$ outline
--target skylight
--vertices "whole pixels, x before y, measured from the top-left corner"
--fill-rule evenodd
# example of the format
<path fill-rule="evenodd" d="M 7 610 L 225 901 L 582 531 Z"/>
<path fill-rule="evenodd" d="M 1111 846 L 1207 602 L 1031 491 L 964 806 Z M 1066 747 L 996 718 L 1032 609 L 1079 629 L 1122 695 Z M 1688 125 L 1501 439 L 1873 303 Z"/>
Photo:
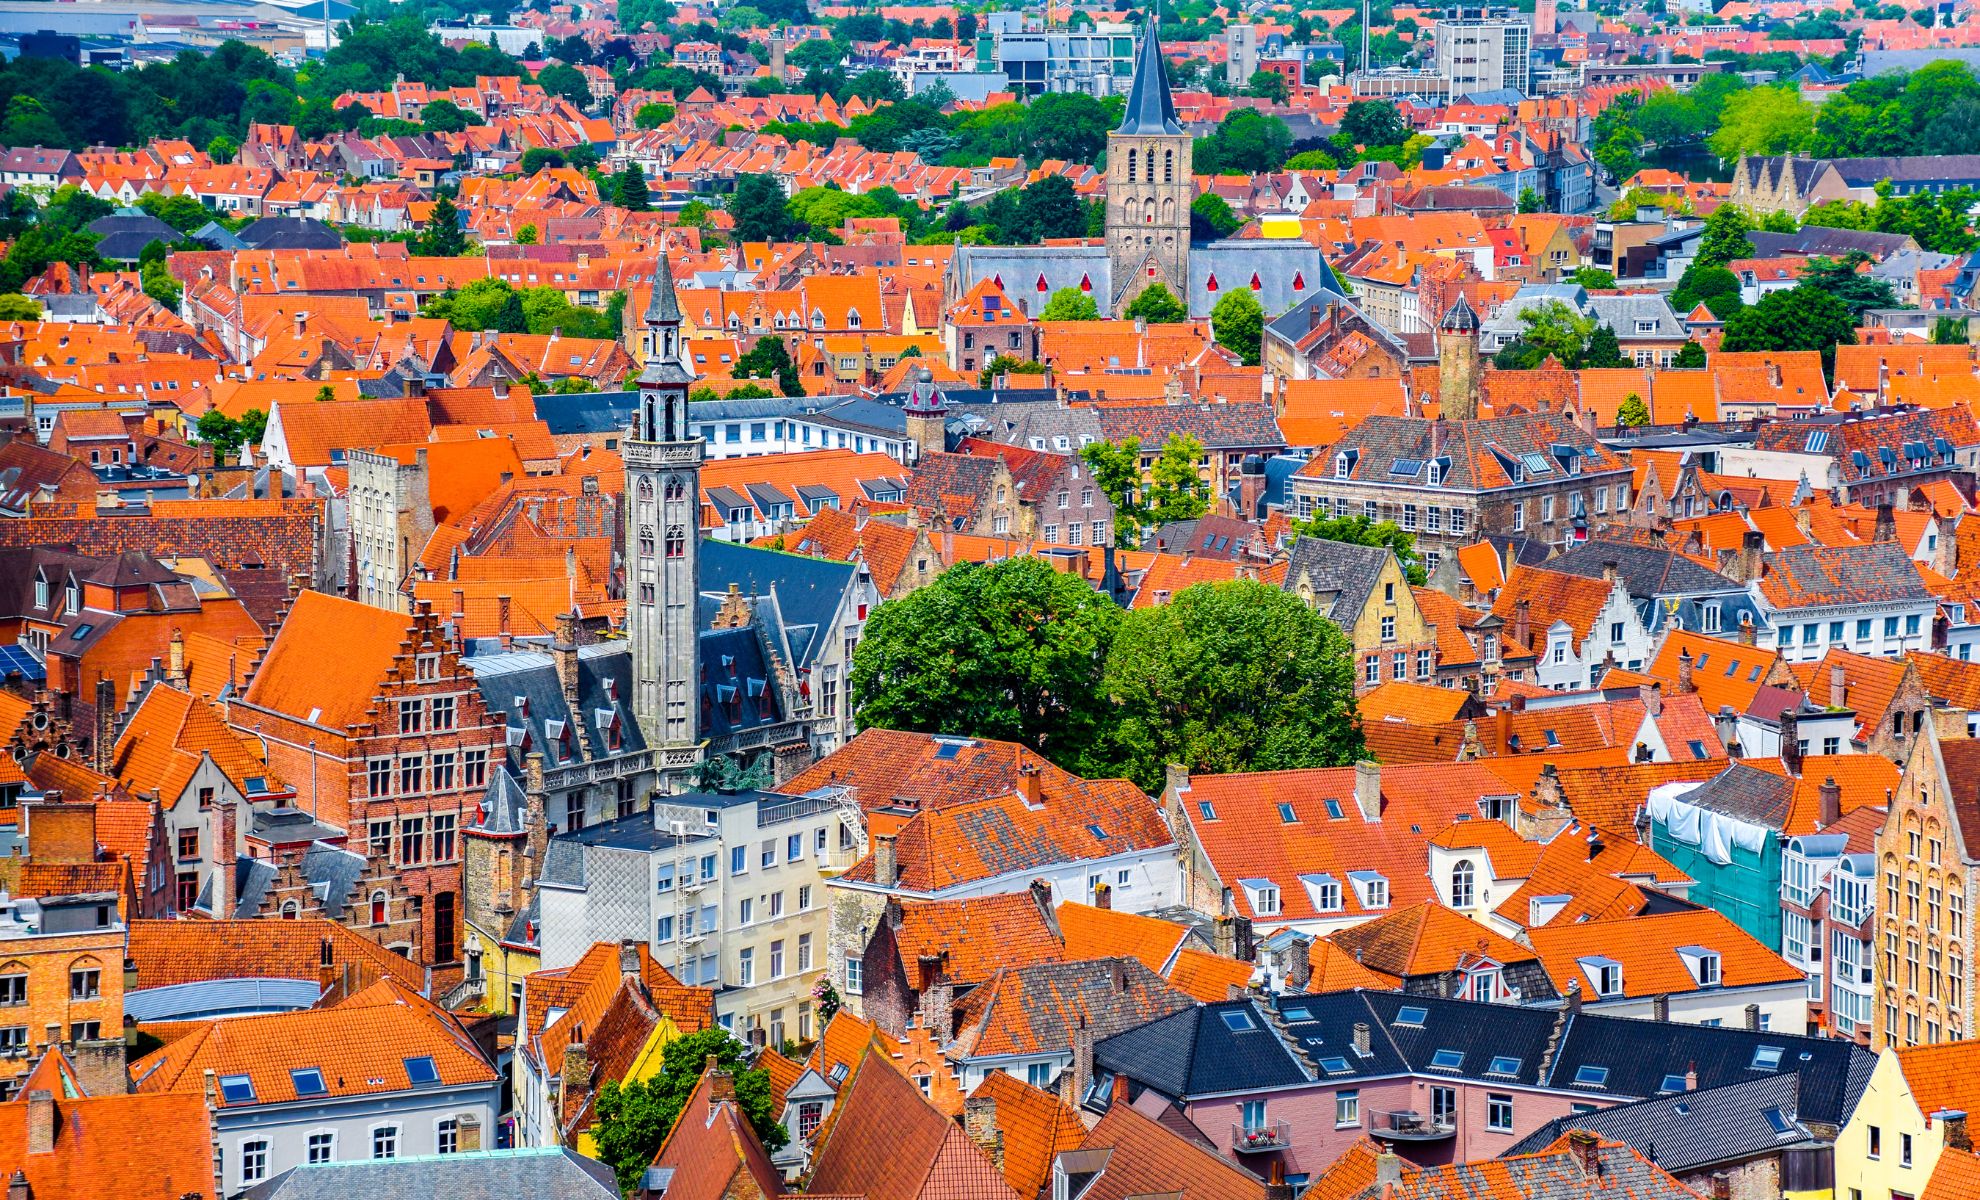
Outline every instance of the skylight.
<path fill-rule="evenodd" d="M 1395 1020 L 1395 1024 L 1421 1026 L 1427 1018 L 1427 1008 L 1416 1006 L 1403 1006 L 1399 1010 Z"/>
<path fill-rule="evenodd" d="M 1785 1136 L 1798 1132 L 1794 1124 L 1783 1112 L 1780 1108 L 1776 1107 L 1765 1111 L 1764 1115 L 1770 1126 L 1778 1136 Z"/>
<path fill-rule="evenodd" d="M 1605 1084 L 1609 1074 L 1609 1068 L 1604 1066 L 1584 1065 L 1577 1069 L 1573 1082 L 1578 1085 L 1593 1086 L 1599 1087 Z"/>
<path fill-rule="evenodd" d="M 1205 820 L 1213 821 L 1218 819 L 1217 815 L 1211 802 L 1207 801 L 1199 801 L 1199 810 L 1202 817 Z"/>
<path fill-rule="evenodd" d="M 1219 1014 L 1227 1029 L 1233 1032 L 1241 1032 L 1252 1031 L 1256 1028 L 1249 1014 L 1241 1009 L 1223 1011 Z"/>
<path fill-rule="evenodd" d="M 439 1077 L 434 1059 L 430 1056 L 420 1056 L 403 1059 L 403 1063 L 410 1083 L 415 1086 L 431 1085 L 439 1082 Z"/>
<path fill-rule="evenodd" d="M 251 1104 L 256 1102 L 255 1090 L 251 1078 L 246 1075 L 221 1076 L 219 1083 L 223 1104 Z"/>
<path fill-rule="evenodd" d="M 1755 1048 L 1749 1069 L 1756 1070 L 1774 1070 L 1778 1068 L 1783 1055 L 1783 1050 L 1780 1046 L 1763 1045 Z"/>
<path fill-rule="evenodd" d="M 1487 1073 L 1503 1075 L 1515 1075 L 1519 1073 L 1522 1063 L 1520 1058 L 1507 1056 L 1495 1056 L 1491 1061 Z"/>
<path fill-rule="evenodd" d="M 1298 820 L 1291 802 L 1280 802 L 1276 807 L 1280 818 L 1283 823 L 1294 823 Z"/>
<path fill-rule="evenodd" d="M 1330 819 L 1338 820 L 1343 818 L 1343 811 L 1339 799 L 1327 798 L 1323 802 Z"/>
<path fill-rule="evenodd" d="M 1312 1019 L 1311 1009 L 1302 1005 L 1282 1008 L 1282 1014 L 1287 1021 L 1308 1021 Z"/>
<path fill-rule="evenodd" d="M 1348 1061 L 1342 1057 L 1328 1057 L 1320 1060 L 1320 1066 L 1325 1073 L 1331 1075 L 1350 1074 L 1350 1067 Z"/>
<path fill-rule="evenodd" d="M 1686 1090 L 1686 1075 L 1673 1073 L 1664 1076 L 1659 1088 L 1660 1092 L 1681 1092 Z"/>
<path fill-rule="evenodd" d="M 291 1070 L 292 1082 L 297 1096 L 321 1095 L 327 1091 L 321 1070 L 317 1068 L 305 1068 Z"/>
<path fill-rule="evenodd" d="M 1431 1068 L 1450 1070 L 1457 1070 L 1462 1067 L 1465 1055 L 1462 1051 L 1451 1049 L 1440 1049 L 1434 1052 L 1430 1064 Z"/>

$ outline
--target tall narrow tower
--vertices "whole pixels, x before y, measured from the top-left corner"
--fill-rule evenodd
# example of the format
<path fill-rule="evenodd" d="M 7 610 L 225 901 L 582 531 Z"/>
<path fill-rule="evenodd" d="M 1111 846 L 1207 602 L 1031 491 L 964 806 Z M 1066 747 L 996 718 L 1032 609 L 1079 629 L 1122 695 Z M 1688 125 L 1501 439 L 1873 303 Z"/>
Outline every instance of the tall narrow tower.
<path fill-rule="evenodd" d="M 1117 314 L 1152 282 L 1161 282 L 1187 303 L 1193 141 L 1177 121 L 1156 29 L 1156 18 L 1151 14 L 1146 20 L 1122 123 L 1108 135 L 1108 190 L 1105 222 L 1113 306 Z"/>
<path fill-rule="evenodd" d="M 630 436 L 621 443 L 626 472 L 628 626 L 632 650 L 633 710 L 663 779 L 698 762 L 697 646 L 699 485 L 705 446 L 687 424 L 688 393 L 693 377 L 682 358 L 681 315 L 668 260 L 663 247 L 656 270 L 653 295 L 643 317 L 646 365 L 637 382 L 639 405 Z"/>
<path fill-rule="evenodd" d="M 1476 420 L 1479 395 L 1482 383 L 1479 344 L 1480 320 L 1461 292 L 1439 324 L 1437 339 L 1439 355 L 1439 412 L 1444 419 L 1455 421 Z"/>

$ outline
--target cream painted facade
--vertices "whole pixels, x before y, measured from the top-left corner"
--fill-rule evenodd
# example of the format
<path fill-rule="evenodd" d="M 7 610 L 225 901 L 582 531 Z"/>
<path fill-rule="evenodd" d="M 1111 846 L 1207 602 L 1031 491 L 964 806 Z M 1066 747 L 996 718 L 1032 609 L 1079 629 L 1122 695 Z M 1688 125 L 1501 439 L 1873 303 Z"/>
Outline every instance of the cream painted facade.
<path fill-rule="evenodd" d="M 1944 1148 L 1945 1123 L 1930 1119 L 1916 1104 L 1896 1051 L 1884 1048 L 1855 1109 L 1837 1139 L 1834 1151 L 1836 1196 L 1850 1200 L 1910 1200 L 1921 1195 Z"/>

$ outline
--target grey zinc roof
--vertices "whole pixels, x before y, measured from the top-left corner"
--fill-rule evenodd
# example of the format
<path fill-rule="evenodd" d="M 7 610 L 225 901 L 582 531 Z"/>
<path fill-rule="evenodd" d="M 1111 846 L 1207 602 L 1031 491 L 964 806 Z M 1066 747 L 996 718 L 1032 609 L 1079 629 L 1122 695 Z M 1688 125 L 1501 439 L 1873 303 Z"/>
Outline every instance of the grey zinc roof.
<path fill-rule="evenodd" d="M 1807 1140 L 1808 1132 L 1797 1122 L 1800 1076 L 1793 1073 L 1762 1076 L 1721 1086 L 1648 1099 L 1592 1113 L 1556 1118 L 1506 1150 L 1505 1156 L 1537 1152 L 1571 1129 L 1584 1129 L 1631 1146 L 1670 1172 L 1684 1172 L 1752 1157 Z M 1771 1109 L 1783 1118 L 1789 1129 L 1779 1131 L 1767 1116 Z"/>
<path fill-rule="evenodd" d="M 1674 551 L 1624 542 L 1595 540 L 1574 547 L 1546 564 L 1549 569 L 1590 578 L 1601 578 L 1605 563 L 1616 562 L 1619 577 L 1633 599 L 1644 600 L 1662 596 L 1741 591 L 1742 585 Z"/>
<path fill-rule="evenodd" d="M 1300 239 L 1230 239 L 1192 245 L 1189 258 L 1185 301 L 1193 317 L 1208 317 L 1223 296 L 1257 282 L 1256 295 L 1267 316 L 1282 313 L 1302 300 L 1317 294 L 1339 297 L 1344 292 L 1318 248 Z"/>
<path fill-rule="evenodd" d="M 986 279 L 999 280 L 1008 297 L 1028 315 L 1036 320 L 1053 292 L 1086 283 L 1097 298 L 1113 296 L 1109 257 L 1105 246 L 1083 244 L 1066 246 L 959 246 L 954 254 L 962 293 Z M 1036 286 L 1041 276 L 1046 284 L 1043 291 Z"/>
<path fill-rule="evenodd" d="M 1145 31 L 1138 48 L 1132 83 L 1118 133 L 1134 135 L 1176 135 L 1184 132 L 1178 121 L 1171 95 L 1164 61 L 1154 20 L 1144 24 Z"/>
<path fill-rule="evenodd" d="M 612 1168 L 564 1147 L 499 1150 L 381 1160 L 354 1160 L 298 1166 L 243 1193 L 252 1200 L 347 1200 L 355 1195 L 375 1200 L 426 1200 L 441 1195 L 451 1200 L 510 1200 L 518 1196 L 539 1200 L 616 1200 L 619 1194 Z"/>

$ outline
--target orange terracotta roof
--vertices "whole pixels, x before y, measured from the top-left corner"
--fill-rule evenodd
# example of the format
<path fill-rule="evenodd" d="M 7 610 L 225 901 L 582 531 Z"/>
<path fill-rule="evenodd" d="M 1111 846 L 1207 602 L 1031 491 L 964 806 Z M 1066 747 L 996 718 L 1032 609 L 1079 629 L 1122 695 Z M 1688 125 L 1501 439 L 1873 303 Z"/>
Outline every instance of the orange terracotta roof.
<path fill-rule="evenodd" d="M 1255 965 L 1215 954 L 1205 950 L 1186 946 L 1179 951 L 1166 978 L 1170 986 L 1200 1001 L 1213 1002 L 1229 999 L 1232 987 L 1243 988 L 1247 986 L 1256 972 Z"/>
<path fill-rule="evenodd" d="M 1587 995 L 1592 987 L 1578 960 L 1591 955 L 1621 963 L 1623 996 L 1633 997 L 1692 992 L 1700 987 L 1677 948 L 1701 946 L 1720 953 L 1721 987 L 1737 987 L 1801 979 L 1803 973 L 1712 908 L 1639 916 L 1615 920 L 1546 925 L 1528 931 L 1527 936 L 1558 990 L 1564 993 L 1573 982 Z"/>
<path fill-rule="evenodd" d="M 1068 901 L 1057 906 L 1056 916 L 1063 939 L 1065 959 L 1072 961 L 1106 957 L 1132 957 L 1159 974 L 1167 972 L 1189 934 L 1188 927 L 1153 917 Z"/>
<path fill-rule="evenodd" d="M 1365 968 L 1402 979 L 1417 976 L 1441 974 L 1457 969 L 1462 961 L 1480 955 L 1503 964 L 1532 961 L 1534 952 L 1431 899 L 1420 903 L 1332 934 L 1327 938 L 1342 949 L 1356 954 Z"/>
<path fill-rule="evenodd" d="M 200 1094 L 116 1095 L 83 1098 L 58 1089 L 54 1093 L 53 1150 L 35 1153 L 28 1144 L 31 1107 L 24 1094 L 0 1106 L 0 1160 L 25 1176 L 27 1191 L 38 1200 L 85 1200 L 114 1194 L 122 1200 L 206 1200 L 215 1196 L 211 1117 Z"/>
<path fill-rule="evenodd" d="M 243 699 L 247 704 L 276 711 L 336 730 L 367 723 L 367 711 L 410 631 L 408 616 L 307 589 L 300 594 Z M 338 671 L 324 672 L 324 663 L 339 663 Z"/>
<path fill-rule="evenodd" d="M 983 1099 L 995 1102 L 995 1127 L 1002 1132 L 1003 1178 L 1020 1197 L 1037 1197 L 1052 1181 L 1053 1165 L 1060 1153 L 1077 1148 L 1087 1130 L 1077 1114 L 1055 1095 L 1033 1087 L 1006 1071 L 992 1070 L 970 1095 L 972 1101 Z"/>
<path fill-rule="evenodd" d="M 1364 723 L 1395 720 L 1410 724 L 1432 724 L 1457 720 L 1462 709 L 1471 698 L 1469 693 L 1459 688 L 1446 688 L 1403 681 L 1392 681 L 1379 685 L 1357 698 L 1357 708 Z"/>
<path fill-rule="evenodd" d="M 902 923 L 895 936 L 903 969 L 915 989 L 925 986 L 918 963 L 924 958 L 939 959 L 944 976 L 961 986 L 981 983 L 1006 966 L 1061 960 L 1068 956 L 1031 890 L 1020 892 L 953 900 L 902 900 Z"/>

